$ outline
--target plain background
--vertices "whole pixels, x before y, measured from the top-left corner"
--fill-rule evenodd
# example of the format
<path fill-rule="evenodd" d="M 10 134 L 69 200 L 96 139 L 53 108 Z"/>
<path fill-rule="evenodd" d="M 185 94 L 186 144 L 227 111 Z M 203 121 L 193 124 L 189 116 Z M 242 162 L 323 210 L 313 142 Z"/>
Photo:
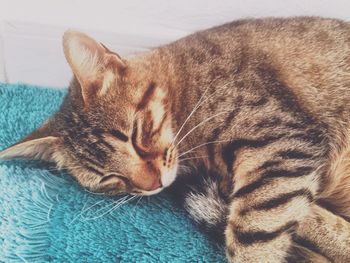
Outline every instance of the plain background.
<path fill-rule="evenodd" d="M 171 41 L 191 33 L 197 30 L 202 29 L 241 18 L 253 17 L 278 16 L 315 15 L 340 18 L 350 20 L 350 0 L 344 0 L 247 0 L 242 1 L 234 0 L 177 0 L 173 1 L 159 0 L 48 0 L 0 0 L 0 82 L 20 82 L 57 87 L 66 87 L 71 77 L 71 72 L 65 61 L 61 46 L 61 37 L 64 31 L 69 28 L 79 29 L 90 34 L 123 56 L 148 49 Z"/>

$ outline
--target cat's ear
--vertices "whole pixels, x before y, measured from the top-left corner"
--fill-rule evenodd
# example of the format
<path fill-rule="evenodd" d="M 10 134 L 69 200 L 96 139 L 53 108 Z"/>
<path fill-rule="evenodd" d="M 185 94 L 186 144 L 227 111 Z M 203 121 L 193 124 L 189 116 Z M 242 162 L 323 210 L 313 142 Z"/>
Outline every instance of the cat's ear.
<path fill-rule="evenodd" d="M 59 148 L 61 144 L 61 138 L 57 136 L 50 135 L 50 131 L 49 126 L 46 124 L 40 128 L 35 131 L 17 143 L 2 151 L 0 151 L 0 159 L 6 160 L 13 159 L 27 159 L 44 160 L 50 162 L 55 162 L 57 163 L 62 161 L 62 158 L 60 154 Z"/>
<path fill-rule="evenodd" d="M 82 95 L 85 103 L 87 103 L 96 98 L 105 94 L 115 81 L 117 81 L 119 75 L 123 72 L 126 67 L 125 63 L 117 54 L 110 51 L 103 45 L 94 40 L 94 39 L 83 33 L 71 30 L 64 32 L 63 41 L 64 54 L 74 74 L 80 83 Z"/>

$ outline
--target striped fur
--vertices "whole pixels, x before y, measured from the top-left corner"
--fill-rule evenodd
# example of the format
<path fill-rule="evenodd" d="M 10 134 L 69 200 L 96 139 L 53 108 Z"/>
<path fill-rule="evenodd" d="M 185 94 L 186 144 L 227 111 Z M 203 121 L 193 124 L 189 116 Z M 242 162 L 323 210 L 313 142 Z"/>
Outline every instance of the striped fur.
<path fill-rule="evenodd" d="M 350 259 L 350 248 L 349 244 L 350 236 L 350 223 L 345 220 L 340 216 L 337 216 L 327 210 L 313 203 L 310 214 L 302 221 L 297 229 L 293 234 L 293 244 L 286 257 L 286 262 L 307 262 L 312 263 L 348 262 Z M 227 221 L 226 217 L 228 212 L 229 198 L 225 196 L 220 188 L 220 176 L 213 172 L 209 172 L 203 169 L 199 169 L 194 173 L 181 176 L 170 189 L 170 193 L 187 212 L 199 228 L 201 230 L 214 240 L 222 244 L 224 243 L 223 232 Z M 196 207 L 192 204 L 196 202 Z M 298 195 L 295 192 L 293 196 Z"/>
<path fill-rule="evenodd" d="M 283 19 L 275 18 L 241 20 L 199 32 L 169 44 L 125 60 L 85 34 L 71 31 L 65 34 L 63 40 L 65 54 L 75 76 L 65 101 L 60 110 L 40 129 L 15 146 L 0 153 L 0 157 L 41 157 L 58 163 L 69 170 L 85 188 L 111 194 L 126 193 L 148 195 L 157 193 L 173 183 L 177 174 L 181 174 L 182 169 L 201 169 L 217 175 L 217 181 L 205 181 L 204 185 L 209 185 L 204 197 L 195 191 L 188 197 L 186 208 L 198 223 L 209 222 L 211 226 L 206 230 L 212 230 L 214 225 L 219 225 L 223 230 L 229 262 L 288 262 L 297 242 L 310 255 L 320 252 L 325 259 L 334 260 L 347 258 L 335 247 L 344 247 L 349 241 L 348 235 L 337 237 L 337 231 L 323 231 L 334 242 L 328 249 L 315 233 L 320 220 L 307 220 L 315 214 L 314 207 L 322 206 L 343 218 L 339 224 L 346 229 L 349 218 L 349 175 L 348 171 L 350 110 L 350 24 L 340 20 L 308 17 Z M 29 142 L 33 146 L 35 138 L 44 143 L 46 147 L 33 147 L 26 151 L 22 151 Z M 215 207 L 204 213 L 202 208 L 210 205 Z M 308 229 L 316 229 L 306 236 Z M 219 217 L 220 212 L 226 215 L 223 219 Z M 312 252 L 313 246 L 321 249 Z"/>

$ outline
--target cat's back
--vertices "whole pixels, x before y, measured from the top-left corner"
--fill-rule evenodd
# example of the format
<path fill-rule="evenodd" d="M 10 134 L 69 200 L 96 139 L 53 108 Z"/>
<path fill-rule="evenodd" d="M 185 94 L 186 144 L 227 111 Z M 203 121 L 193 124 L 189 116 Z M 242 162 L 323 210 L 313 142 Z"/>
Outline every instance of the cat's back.
<path fill-rule="evenodd" d="M 204 89 L 218 79 L 225 79 L 221 83 L 233 83 L 226 86 L 232 92 L 233 96 L 240 97 L 233 93 L 265 94 L 269 99 L 277 97 L 291 99 L 288 103 L 299 105 L 304 113 L 318 120 L 327 131 L 327 136 L 332 147 L 332 162 L 325 189 L 321 195 L 324 200 L 336 207 L 337 213 L 346 217 L 350 215 L 348 190 L 350 183 L 349 176 L 350 136 L 350 23 L 341 20 L 315 17 L 296 17 L 294 18 L 281 18 L 249 19 L 236 21 L 196 33 L 173 43 L 164 48 L 169 51 L 170 59 L 178 66 L 177 70 L 180 74 L 183 87 L 190 87 L 194 90 Z M 215 108 L 220 108 L 220 99 L 215 99 L 213 103 L 217 104 Z M 264 90 L 268 93 L 255 92 L 255 90 Z M 229 100 L 228 95 L 223 101 Z M 251 119 L 257 118 L 252 114 Z M 220 109 L 230 108 L 228 106 Z"/>
<path fill-rule="evenodd" d="M 215 78 L 240 79 L 244 81 L 251 80 L 262 73 L 268 78 L 275 78 L 293 92 L 295 96 L 304 107 L 322 121 L 332 125 L 335 124 L 335 119 L 344 118 L 343 121 L 349 122 L 350 96 L 350 76 L 350 24 L 341 20 L 316 17 L 293 17 L 291 18 L 272 18 L 239 20 L 193 34 L 171 44 L 166 47 L 183 72 L 186 72 L 186 81 L 204 84 L 209 83 Z M 256 79 L 255 83 L 259 83 L 260 79 Z"/>

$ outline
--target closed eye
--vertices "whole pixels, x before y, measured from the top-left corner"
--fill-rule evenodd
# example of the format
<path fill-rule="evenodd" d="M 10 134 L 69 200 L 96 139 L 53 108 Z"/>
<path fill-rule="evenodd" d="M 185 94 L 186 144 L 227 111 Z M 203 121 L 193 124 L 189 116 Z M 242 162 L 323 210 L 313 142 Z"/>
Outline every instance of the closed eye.
<path fill-rule="evenodd" d="M 103 177 L 100 181 L 100 183 L 103 183 L 110 180 L 114 178 L 116 178 L 122 181 L 126 186 L 129 182 L 129 179 L 124 176 L 113 173 L 112 173 L 108 175 Z"/>

